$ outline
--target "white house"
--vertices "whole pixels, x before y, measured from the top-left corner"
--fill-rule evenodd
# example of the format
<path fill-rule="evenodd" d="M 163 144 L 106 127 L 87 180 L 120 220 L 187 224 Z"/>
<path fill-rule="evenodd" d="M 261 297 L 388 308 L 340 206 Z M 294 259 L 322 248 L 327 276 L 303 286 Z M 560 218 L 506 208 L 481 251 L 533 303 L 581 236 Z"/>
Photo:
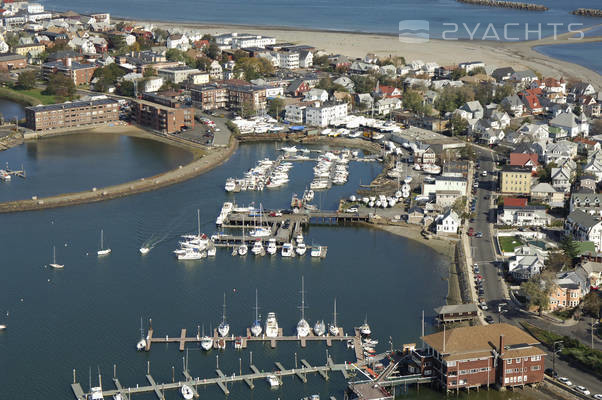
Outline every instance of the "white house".
<path fill-rule="evenodd" d="M 503 210 L 499 215 L 498 218 L 499 223 L 504 225 L 519 226 L 548 226 L 552 218 L 546 213 L 546 207 L 542 206 L 527 206 L 523 207 L 519 206 L 510 206 L 504 205 Z"/>
<path fill-rule="evenodd" d="M 549 144 L 546 149 L 545 154 L 545 163 L 547 164 L 553 162 L 557 164 L 557 165 L 563 161 L 569 159 L 571 160 L 577 156 L 578 144 L 564 140 L 558 142 Z"/>
<path fill-rule="evenodd" d="M 223 71 L 222 67 L 218 61 L 214 60 L 213 60 L 210 65 L 209 70 L 210 78 L 213 79 L 218 80 L 223 78 Z"/>
<path fill-rule="evenodd" d="M 157 92 L 163 85 L 164 81 L 162 77 L 151 77 L 147 79 L 146 79 L 144 83 L 144 91 L 147 92 Z"/>
<path fill-rule="evenodd" d="M 255 47 L 264 48 L 268 45 L 276 44 L 276 37 L 267 37 L 259 35 L 233 32 L 231 33 L 215 36 L 216 44 L 223 48 L 230 48 L 234 49 Z"/>
<path fill-rule="evenodd" d="M 321 107 L 311 106 L 306 108 L 306 123 L 311 126 L 325 127 L 334 122 L 343 120 L 347 115 L 347 103 L 340 103 L 338 104 L 327 105 L 323 104 Z"/>
<path fill-rule="evenodd" d="M 307 107 L 304 105 L 294 104 L 290 104 L 285 106 L 285 120 L 291 123 L 302 124 L 305 122 L 305 111 Z"/>
<path fill-rule="evenodd" d="M 586 213 L 592 215 L 602 217 L 602 194 L 594 193 L 572 193 L 569 204 L 569 209 L 571 213 L 578 210 Z"/>
<path fill-rule="evenodd" d="M 570 170 L 563 168 L 552 168 L 551 171 L 552 186 L 557 190 L 566 193 L 570 192 L 571 184 L 570 180 L 572 175 Z"/>
<path fill-rule="evenodd" d="M 186 81 L 190 75 L 196 74 L 200 72 L 198 69 L 182 65 L 182 66 L 162 68 L 157 71 L 157 74 L 167 80 L 174 83 L 180 83 Z"/>
<path fill-rule="evenodd" d="M 326 102 L 328 99 L 328 93 L 326 90 L 315 88 L 312 89 L 305 93 L 304 101 L 315 101 Z"/>
<path fill-rule="evenodd" d="M 299 52 L 299 67 L 302 68 L 309 68 L 313 66 L 313 53 L 307 50 L 303 50 Z"/>
<path fill-rule="evenodd" d="M 436 219 L 436 234 L 456 234 L 461 223 L 460 219 L 454 210 L 450 208 L 445 214 L 439 215 Z"/>
<path fill-rule="evenodd" d="M 182 50 L 187 50 L 189 46 L 189 41 L 188 37 L 184 34 L 174 34 L 172 35 L 168 36 L 166 45 L 168 49 L 175 48 Z"/>
<path fill-rule="evenodd" d="M 398 98 L 385 98 L 379 100 L 375 103 L 377 112 L 381 115 L 388 115 L 392 111 L 401 108 L 402 104 L 401 100 Z"/>
<path fill-rule="evenodd" d="M 549 125 L 566 131 L 568 136 L 572 138 L 581 134 L 585 136 L 589 135 L 589 123 L 584 113 L 583 113 L 578 117 L 571 112 L 564 112 L 549 121 Z"/>
<path fill-rule="evenodd" d="M 533 246 L 518 246 L 514 251 L 515 255 L 509 259 L 508 266 L 509 273 L 517 280 L 525 281 L 538 274 L 544 269 L 545 263 L 545 252 Z"/>
<path fill-rule="evenodd" d="M 455 191 L 459 192 L 463 195 L 466 195 L 467 191 L 467 180 L 462 177 L 439 176 L 435 178 L 435 183 L 423 183 L 422 195 L 435 196 L 438 191 Z"/>

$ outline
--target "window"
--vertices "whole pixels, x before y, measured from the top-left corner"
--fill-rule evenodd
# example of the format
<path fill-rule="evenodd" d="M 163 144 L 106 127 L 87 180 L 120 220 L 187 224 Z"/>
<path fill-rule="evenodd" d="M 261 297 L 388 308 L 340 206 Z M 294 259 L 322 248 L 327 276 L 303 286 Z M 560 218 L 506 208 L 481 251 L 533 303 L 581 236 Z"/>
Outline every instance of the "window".
<path fill-rule="evenodd" d="M 538 365 L 534 366 L 531 367 L 531 371 L 536 371 L 540 370 L 541 367 Z"/>
<path fill-rule="evenodd" d="M 508 366 L 510 364 L 512 364 L 512 359 L 508 359 L 507 362 Z"/>

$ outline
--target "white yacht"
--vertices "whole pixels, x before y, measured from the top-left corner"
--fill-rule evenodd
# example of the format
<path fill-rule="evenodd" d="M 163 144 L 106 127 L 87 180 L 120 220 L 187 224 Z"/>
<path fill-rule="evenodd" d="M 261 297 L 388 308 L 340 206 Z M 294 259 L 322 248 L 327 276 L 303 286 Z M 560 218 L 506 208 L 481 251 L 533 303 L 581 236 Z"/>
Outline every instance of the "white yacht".
<path fill-rule="evenodd" d="M 124 400 L 123 395 L 122 397 L 121 393 L 115 393 L 117 394 L 113 395 L 113 400 Z"/>
<path fill-rule="evenodd" d="M 323 320 L 320 320 L 316 322 L 313 328 L 315 336 L 323 336 L 326 332 L 326 328 L 325 324 Z"/>
<path fill-rule="evenodd" d="M 142 317 L 140 320 L 140 340 L 137 342 L 136 347 L 138 351 L 141 351 L 146 349 L 146 340 L 144 336 L 144 332 L 143 328 Z"/>
<path fill-rule="evenodd" d="M 267 237 L 271 235 L 272 234 L 271 229 L 272 228 L 260 226 L 253 229 L 249 232 L 250 236 L 255 237 Z"/>
<path fill-rule="evenodd" d="M 110 248 L 104 249 L 104 237 L 103 230 L 101 229 L 100 248 L 97 252 L 98 257 L 99 256 L 103 256 L 107 255 L 111 253 L 111 249 Z"/>
<path fill-rule="evenodd" d="M 334 303 L 333 322 L 328 326 L 329 334 L 333 336 L 338 336 L 340 332 L 339 328 L 337 325 L 337 321 L 336 302 L 336 298 L 334 299 Z"/>
<path fill-rule="evenodd" d="M 279 150 L 281 150 L 287 153 L 295 153 L 297 152 L 297 148 L 295 146 L 291 146 L 289 147 L 283 147 Z"/>
<path fill-rule="evenodd" d="M 257 256 L 260 255 L 262 255 L 264 252 L 265 251 L 263 246 L 261 240 L 257 240 L 254 244 L 251 250 L 252 253 Z"/>
<path fill-rule="evenodd" d="M 321 257 L 322 255 L 322 246 L 318 245 L 317 246 L 313 245 L 311 251 L 311 257 Z"/>
<path fill-rule="evenodd" d="M 101 387 L 93 387 L 91 388 L 90 389 L 90 395 L 91 393 L 90 399 L 93 400 L 103 400 L 104 398 Z"/>
<path fill-rule="evenodd" d="M 266 379 L 270 385 L 271 388 L 276 388 L 280 386 L 280 380 L 274 375 L 268 375 Z"/>
<path fill-rule="evenodd" d="M 214 246 L 212 246 L 207 249 L 207 255 L 211 257 L 217 256 L 216 255 L 217 248 Z"/>
<path fill-rule="evenodd" d="M 298 243 L 295 249 L 296 253 L 301 256 L 305 254 L 307 249 L 305 243 L 301 242 L 302 243 Z"/>
<path fill-rule="evenodd" d="M 310 189 L 305 191 L 303 197 L 304 201 L 309 202 L 310 202 L 314 199 L 315 193 L 313 190 Z"/>
<path fill-rule="evenodd" d="M 255 319 L 252 325 L 250 330 L 253 336 L 257 337 L 257 336 L 261 335 L 262 331 L 262 327 L 261 322 L 258 316 L 258 301 L 257 288 L 256 290 L 256 294 L 255 315 Z"/>
<path fill-rule="evenodd" d="M 213 338 L 208 336 L 203 336 L 201 339 L 201 348 L 206 351 L 210 351 L 213 346 Z"/>
<path fill-rule="evenodd" d="M 282 247 L 281 253 L 282 257 L 292 257 L 294 253 L 293 252 L 293 247 L 291 243 L 284 243 Z"/>
<path fill-rule="evenodd" d="M 239 246 L 237 251 L 240 256 L 245 256 L 248 252 L 248 246 L 244 243 Z"/>
<path fill-rule="evenodd" d="M 222 320 L 218 327 L 218 332 L 221 337 L 224 337 L 228 335 L 230 327 L 226 320 L 226 295 L 224 292 L 224 298 L 223 311 Z"/>
<path fill-rule="evenodd" d="M 0 325 L 0 331 L 4 330 L 8 327 L 6 325 Z"/>
<path fill-rule="evenodd" d="M 279 326 L 274 312 L 269 312 L 266 320 L 265 329 L 265 335 L 272 338 L 278 336 L 279 332 Z"/>
<path fill-rule="evenodd" d="M 177 256 L 178 260 L 198 260 L 206 257 L 207 253 L 196 248 L 187 248 L 182 251 L 184 252 L 177 253 Z"/>
<path fill-rule="evenodd" d="M 190 387 L 188 385 L 184 384 L 183 384 L 180 390 L 181 394 L 184 399 L 189 400 L 193 399 L 194 395 L 194 393 Z"/>
<path fill-rule="evenodd" d="M 368 336 L 371 334 L 371 329 L 367 322 L 367 317 L 366 317 L 363 324 L 359 327 L 361 335 Z"/>
<path fill-rule="evenodd" d="M 303 243 L 304 239 L 304 238 L 302 233 L 299 233 L 295 238 L 295 240 L 298 244 Z"/>
<path fill-rule="evenodd" d="M 150 248 L 148 247 L 141 247 L 139 250 L 139 252 L 143 255 L 145 255 L 149 253 L 150 252 Z"/>
<path fill-rule="evenodd" d="M 56 263 L 56 255 L 55 246 L 53 246 L 53 262 L 50 264 L 49 264 L 52 268 L 57 269 L 63 269 L 64 267 L 64 265 Z"/>
<path fill-rule="evenodd" d="M 224 187 L 225 191 L 229 192 L 233 192 L 236 188 L 236 183 L 235 179 L 231 178 L 228 178 Z"/>
<path fill-rule="evenodd" d="M 268 254 L 273 255 L 277 253 L 276 239 L 274 238 L 270 238 L 268 242 L 267 251 Z"/>
<path fill-rule="evenodd" d="M 298 323 L 296 328 L 297 336 L 301 337 L 305 337 L 309 335 L 311 329 L 309 323 L 305 320 L 305 316 L 304 312 L 306 307 L 304 301 L 304 293 L 305 295 L 304 286 L 304 278 L 302 275 L 302 291 L 301 289 L 302 300 L 300 308 L 301 310 L 301 318 Z"/>

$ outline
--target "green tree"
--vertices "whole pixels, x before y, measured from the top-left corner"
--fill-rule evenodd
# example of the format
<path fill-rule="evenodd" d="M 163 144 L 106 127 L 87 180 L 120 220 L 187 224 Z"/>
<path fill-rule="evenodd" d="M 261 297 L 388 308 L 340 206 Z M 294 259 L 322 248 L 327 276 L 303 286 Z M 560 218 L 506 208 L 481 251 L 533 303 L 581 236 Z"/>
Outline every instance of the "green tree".
<path fill-rule="evenodd" d="M 285 106 L 285 102 L 283 99 L 279 98 L 275 98 L 268 101 L 268 114 L 275 118 L 279 118 L 279 117 Z"/>
<path fill-rule="evenodd" d="M 505 98 L 514 94 L 515 92 L 514 88 L 512 84 L 507 83 L 505 84 L 497 87 L 495 91 L 494 102 L 499 103 Z"/>
<path fill-rule="evenodd" d="M 423 103 L 423 99 L 420 93 L 414 90 L 409 89 L 404 92 L 403 99 L 403 104 L 405 108 L 412 111 L 416 113 L 422 113 L 424 110 Z"/>
<path fill-rule="evenodd" d="M 547 271 L 556 272 L 560 272 L 566 267 L 571 265 L 571 260 L 561 251 L 556 251 L 554 252 L 550 252 L 545 262 L 545 266 Z"/>
<path fill-rule="evenodd" d="M 371 93 L 375 90 L 376 86 L 376 80 L 373 76 L 365 75 L 353 75 L 349 77 L 354 83 L 356 93 Z"/>
<path fill-rule="evenodd" d="M 529 308 L 537 308 L 539 312 L 546 311 L 549 307 L 549 296 L 553 286 L 552 277 L 548 274 L 540 274 L 534 276 L 529 280 L 521 284 L 521 288 L 527 297 Z"/>
<path fill-rule="evenodd" d="M 464 69 L 460 68 L 456 68 L 453 72 L 452 70 L 451 76 L 452 80 L 457 80 L 461 78 L 462 77 L 466 76 L 466 72 Z"/>
<path fill-rule="evenodd" d="M 151 77 L 156 76 L 157 72 L 154 67 L 148 67 L 144 69 L 143 77 Z"/>
<path fill-rule="evenodd" d="M 253 115 L 256 111 L 252 102 L 250 101 L 246 101 L 242 103 L 240 111 L 243 118 L 247 118 Z"/>
<path fill-rule="evenodd" d="M 463 159 L 468 160 L 475 161 L 477 157 L 477 155 L 472 145 L 468 144 L 467 143 L 460 151 L 460 157 Z"/>
<path fill-rule="evenodd" d="M 579 255 L 579 248 L 578 243 L 569 236 L 565 235 L 560 242 L 560 246 L 565 256 L 571 261 L 572 265 L 576 259 Z"/>
<path fill-rule="evenodd" d="M 113 63 L 103 67 L 99 68 L 94 71 L 93 77 L 98 79 L 95 85 L 95 90 L 102 92 L 106 91 L 109 87 L 113 86 L 117 83 L 118 79 L 125 75 L 125 71 L 118 66 L 118 65 Z"/>
<path fill-rule="evenodd" d="M 74 81 L 70 78 L 60 73 L 51 74 L 48 78 L 48 81 L 46 89 L 44 93 L 49 95 L 53 95 L 61 100 L 72 100 L 75 95 L 76 89 Z"/>
<path fill-rule="evenodd" d="M 596 291 L 590 291 L 584 298 L 582 304 L 583 311 L 593 317 L 598 318 L 602 315 L 602 301 L 600 293 Z"/>
<path fill-rule="evenodd" d="M 465 195 L 461 197 L 457 198 L 452 206 L 453 211 L 454 211 L 460 216 L 464 213 L 467 199 Z"/>
<path fill-rule="evenodd" d="M 234 70 L 235 74 L 243 73 L 246 80 L 251 80 L 256 79 L 261 77 L 270 76 L 274 74 L 274 68 L 270 61 L 264 58 L 260 57 L 256 57 L 252 58 L 248 57 L 243 57 L 238 60 L 235 65 Z"/>
<path fill-rule="evenodd" d="M 574 108 L 573 112 L 576 116 L 580 116 L 582 113 L 582 109 L 580 105 L 578 105 Z"/>
<path fill-rule="evenodd" d="M 166 30 L 158 28 L 156 28 L 153 33 L 155 41 L 158 42 L 162 42 L 166 40 L 169 36 L 169 32 Z"/>
<path fill-rule="evenodd" d="M 473 69 L 469 72 L 470 77 L 478 74 L 484 74 L 486 75 L 487 73 L 484 67 L 477 67 Z"/>
<path fill-rule="evenodd" d="M 217 59 L 221 52 L 220 48 L 218 47 L 216 43 L 212 42 L 211 42 L 209 46 L 205 47 L 205 53 L 209 58 L 214 60 Z"/>
<path fill-rule="evenodd" d="M 551 172 L 552 168 L 556 168 L 556 164 L 553 162 L 551 162 L 547 164 L 546 163 L 545 167 L 539 167 L 537 174 L 540 182 L 549 183 L 551 182 Z"/>
<path fill-rule="evenodd" d="M 458 136 L 463 134 L 466 132 L 468 125 L 468 121 L 463 118 L 458 114 L 456 113 L 451 117 L 449 125 L 453 136 Z"/>
<path fill-rule="evenodd" d="M 36 81 L 37 76 L 35 71 L 24 71 L 19 74 L 17 82 L 17 87 L 20 89 L 26 90 L 31 89 L 35 87 Z"/>
<path fill-rule="evenodd" d="M 122 96 L 133 97 L 134 97 L 135 91 L 134 83 L 130 81 L 122 81 L 117 88 L 117 93 Z"/>

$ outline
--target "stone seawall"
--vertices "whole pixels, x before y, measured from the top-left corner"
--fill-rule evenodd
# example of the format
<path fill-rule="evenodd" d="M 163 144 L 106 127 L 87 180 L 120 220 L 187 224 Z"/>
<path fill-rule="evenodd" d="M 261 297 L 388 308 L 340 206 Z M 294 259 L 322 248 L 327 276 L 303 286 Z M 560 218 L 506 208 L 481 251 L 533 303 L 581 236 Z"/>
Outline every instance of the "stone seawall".
<path fill-rule="evenodd" d="M 602 10 L 600 9 L 592 9 L 580 8 L 571 12 L 571 14 L 576 15 L 583 16 L 602 17 Z"/>
<path fill-rule="evenodd" d="M 545 6 L 536 4 L 509 1 L 491 0 L 455 0 L 462 3 L 474 5 L 479 5 L 492 7 L 509 8 L 530 11 L 546 11 L 549 9 Z"/>

